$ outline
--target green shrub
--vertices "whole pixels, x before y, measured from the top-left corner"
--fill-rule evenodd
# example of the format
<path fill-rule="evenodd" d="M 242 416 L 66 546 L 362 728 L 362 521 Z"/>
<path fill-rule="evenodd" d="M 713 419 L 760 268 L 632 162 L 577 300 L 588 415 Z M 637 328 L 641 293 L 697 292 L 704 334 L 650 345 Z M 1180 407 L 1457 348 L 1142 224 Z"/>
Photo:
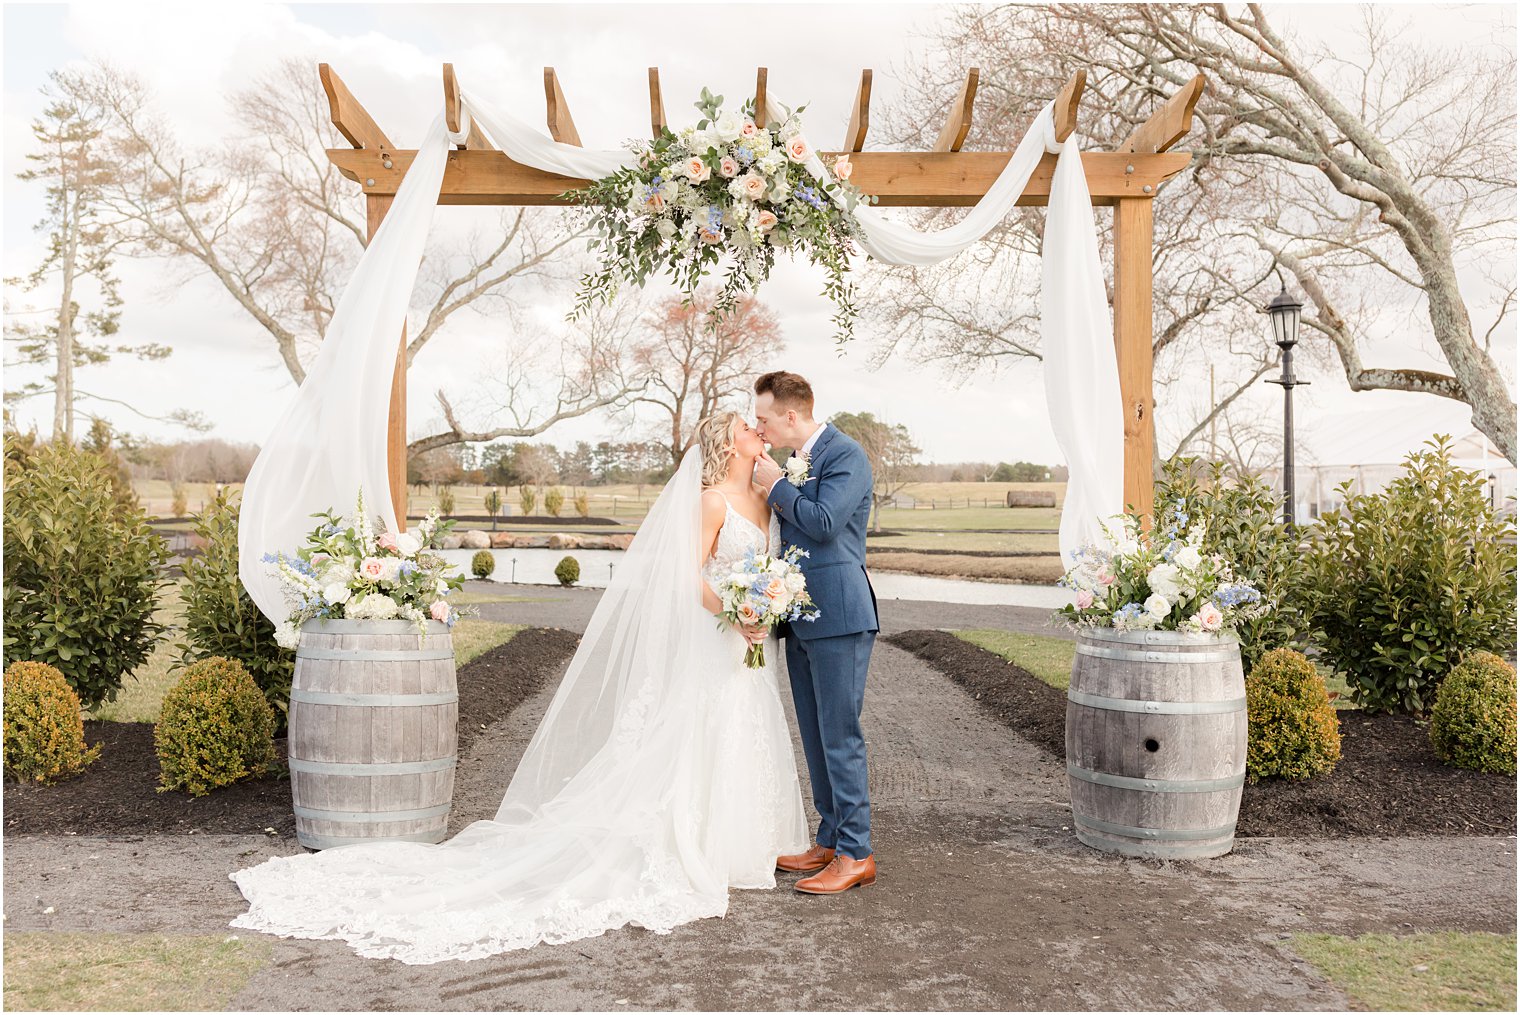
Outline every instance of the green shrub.
<path fill-rule="evenodd" d="M 283 729 L 287 722 L 295 653 L 276 644 L 275 627 L 257 608 L 239 579 L 238 548 L 238 510 L 229 491 L 219 493 L 195 519 L 196 531 L 204 545 L 201 554 L 186 560 L 181 595 L 185 604 L 184 641 L 176 644 L 182 664 L 216 656 L 242 663 L 276 712 L 277 728 Z"/>
<path fill-rule="evenodd" d="M 1301 780 L 1330 771 L 1341 756 L 1339 721 L 1322 679 L 1306 656 L 1290 649 L 1273 649 L 1263 654 L 1246 679 L 1248 726 L 1247 771 L 1252 780 L 1272 777 Z"/>
<path fill-rule="evenodd" d="M 115 699 L 124 677 L 147 659 L 164 626 L 153 619 L 160 591 L 166 580 L 161 570 L 168 556 L 166 544 L 149 526 L 140 506 L 122 501 L 100 455 L 56 441 L 22 456 L 6 455 L 3 546 L 5 569 L 3 601 L 4 650 L 6 658 L 45 662 L 58 667 L 86 708 Z"/>
<path fill-rule="evenodd" d="M 589 517 L 590 511 L 589 497 L 586 492 L 582 491 L 576 494 L 573 501 L 575 511 L 581 517 Z"/>
<path fill-rule="evenodd" d="M 1443 761 L 1458 767 L 1513 776 L 1516 772 L 1517 728 L 1517 690 L 1515 669 L 1494 653 L 1478 652 L 1467 656 L 1442 682 L 1436 693 L 1429 728 L 1432 746 Z"/>
<path fill-rule="evenodd" d="M 191 664 L 176 685 L 166 694 L 153 735 L 161 770 L 159 792 L 182 789 L 197 797 L 245 778 L 264 776 L 275 758 L 273 739 L 276 715 L 246 669 L 236 661 L 213 656 Z"/>
<path fill-rule="evenodd" d="M 1355 703 L 1368 710 L 1419 713 L 1428 709 L 1437 686 L 1465 651 L 1496 651 L 1514 643 L 1516 615 L 1514 523 L 1498 517 L 1488 503 L 1481 475 L 1455 467 L 1450 458 L 1449 438 L 1442 436 L 1406 459 L 1404 472 L 1381 494 L 1356 495 L 1343 483 L 1344 509 L 1327 513 L 1309 530 L 1310 544 L 1304 557 L 1305 619 L 1328 662 L 1347 679 Z"/>
<path fill-rule="evenodd" d="M 546 512 L 555 517 L 559 516 L 564 503 L 564 493 L 559 487 L 552 487 L 545 493 L 543 502 Z"/>
<path fill-rule="evenodd" d="M 452 486 L 444 486 L 438 489 L 437 505 L 441 517 L 450 517 L 455 511 L 455 495 Z"/>
<path fill-rule="evenodd" d="M 79 699 L 58 668 L 45 664 L 24 661 L 14 663 L 5 671 L 3 681 L 3 767 L 22 780 L 48 784 L 78 773 L 100 756 L 101 744 L 86 748 Z"/>
<path fill-rule="evenodd" d="M 565 556 L 556 566 L 554 574 L 563 586 L 573 586 L 580 578 L 580 566 L 576 558 L 572 556 Z"/>
<path fill-rule="evenodd" d="M 476 552 L 471 559 L 471 570 L 475 577 L 482 579 L 488 578 L 494 571 L 496 564 L 495 558 L 491 551 L 482 549 Z"/>
<path fill-rule="evenodd" d="M 484 505 L 486 510 L 492 521 L 493 530 L 503 505 L 502 497 L 499 490 L 493 487 L 485 494 Z"/>
<path fill-rule="evenodd" d="M 1158 505 L 1180 500 L 1191 523 L 1204 524 L 1203 552 L 1223 555 L 1231 564 L 1238 579 L 1255 586 L 1274 607 L 1263 616 L 1244 621 L 1237 628 L 1244 668 L 1249 673 L 1264 653 L 1276 648 L 1293 646 L 1299 640 L 1302 624 L 1299 584 L 1300 564 L 1299 538 L 1283 523 L 1281 500 L 1266 482 L 1219 462 L 1203 462 L 1196 458 L 1174 458 L 1166 463 L 1154 497 Z"/>
<path fill-rule="evenodd" d="M 534 488 L 525 484 L 519 487 L 519 506 L 523 515 L 527 516 L 532 514 L 536 505 L 537 499 L 536 492 Z"/>

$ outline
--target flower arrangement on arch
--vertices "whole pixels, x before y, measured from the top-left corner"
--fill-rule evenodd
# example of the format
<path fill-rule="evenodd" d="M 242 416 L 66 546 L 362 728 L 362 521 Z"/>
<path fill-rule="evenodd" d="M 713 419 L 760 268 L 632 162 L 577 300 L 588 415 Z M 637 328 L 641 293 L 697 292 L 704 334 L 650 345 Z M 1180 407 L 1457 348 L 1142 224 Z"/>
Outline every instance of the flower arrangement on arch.
<path fill-rule="evenodd" d="M 1240 622 L 1267 614 L 1273 607 L 1252 584 L 1235 579 L 1230 562 L 1221 555 L 1204 553 L 1201 548 L 1205 533 L 1199 523 L 1191 524 L 1180 500 L 1167 511 L 1165 531 L 1142 532 L 1139 517 L 1129 514 L 1115 515 L 1103 522 L 1107 546 L 1088 544 L 1080 549 L 1073 564 L 1057 583 L 1075 592 L 1075 601 L 1056 611 L 1056 616 L 1075 627 L 1101 627 L 1119 630 L 1160 630 L 1211 634 L 1233 630 Z"/>
<path fill-rule="evenodd" d="M 848 341 L 857 314 L 848 261 L 861 230 L 852 212 L 861 201 L 872 201 L 848 182 L 853 167 L 845 155 L 819 180 L 806 167 L 815 154 L 802 132 L 801 107 L 786 111 L 780 122 L 756 123 L 752 98 L 738 112 L 722 110 L 723 98 L 704 88 L 696 105 L 703 119 L 674 133 L 667 126 L 654 141 L 633 140 L 627 143 L 638 163 L 561 197 L 588 207 L 595 234 L 589 246 L 600 255 L 601 267 L 583 276 L 569 319 L 575 320 L 597 301 L 608 302 L 623 282 L 641 285 L 660 268 L 667 269 L 690 302 L 707 274 L 731 256 L 708 320 L 716 328 L 737 307 L 740 296 L 754 292 L 769 275 L 778 250 L 803 253 L 826 271 L 824 295 L 834 301 L 837 340 Z"/>
<path fill-rule="evenodd" d="M 451 566 L 439 555 L 427 553 L 455 523 L 451 520 L 441 522 L 436 507 L 419 525 L 416 533 L 377 530 L 366 508 L 361 488 L 352 517 L 342 519 L 330 511 L 312 515 L 322 521 L 293 556 L 266 552 L 263 560 L 271 566 L 280 581 L 291 610 L 288 620 L 276 626 L 276 640 L 287 649 L 298 645 L 300 626 L 310 619 L 388 620 L 399 619 L 415 622 L 423 634 L 430 619 L 452 626 L 466 612 L 449 604 L 444 598 L 463 584 L 463 576 L 450 573 Z"/>

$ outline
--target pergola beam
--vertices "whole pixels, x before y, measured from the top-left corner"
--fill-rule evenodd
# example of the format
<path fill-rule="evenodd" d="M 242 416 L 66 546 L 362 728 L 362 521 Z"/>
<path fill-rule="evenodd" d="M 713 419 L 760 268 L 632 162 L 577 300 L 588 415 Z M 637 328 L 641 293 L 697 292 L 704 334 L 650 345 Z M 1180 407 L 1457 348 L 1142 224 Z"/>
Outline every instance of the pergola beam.
<path fill-rule="evenodd" d="M 660 85 L 658 67 L 649 67 L 648 74 L 652 139 L 658 139 L 667 123 Z"/>
<path fill-rule="evenodd" d="M 391 148 L 391 142 L 364 107 L 352 94 L 329 64 L 322 62 L 319 66 L 319 76 L 330 105 L 330 117 L 337 130 L 357 149 Z"/>
<path fill-rule="evenodd" d="M 845 152 L 862 152 L 869 124 L 869 107 L 872 84 L 872 69 L 863 69 L 855 100 L 851 108 L 851 114 L 843 146 Z"/>
<path fill-rule="evenodd" d="M 443 83 L 445 99 L 446 124 L 449 131 L 458 134 L 460 127 L 462 111 L 460 97 L 460 90 L 452 63 L 444 63 L 443 68 Z M 488 150 L 494 147 L 486 139 L 472 117 L 469 131 L 465 142 L 456 146 L 460 149 L 477 150 Z"/>
<path fill-rule="evenodd" d="M 569 111 L 563 91 L 553 67 L 546 67 L 544 71 L 544 81 L 547 109 L 547 123 L 552 137 L 556 142 L 582 147 L 582 142 Z"/>
<path fill-rule="evenodd" d="M 756 86 L 754 96 L 754 121 L 763 128 L 772 122 L 778 122 L 782 119 L 779 111 L 768 99 L 768 69 L 760 66 L 757 70 Z"/>
<path fill-rule="evenodd" d="M 973 67 L 968 72 L 959 92 L 951 105 L 945 122 L 934 145 L 931 150 L 937 152 L 957 152 L 961 149 L 973 119 L 973 107 L 979 79 L 979 69 Z"/>
<path fill-rule="evenodd" d="M 866 193 L 879 196 L 881 206 L 968 206 L 978 202 L 1010 159 L 1009 152 L 869 152 L 849 152 L 854 171 L 850 181 Z M 459 151 L 449 157 L 438 203 L 449 205 L 555 205 L 561 192 L 587 187 L 589 181 L 544 172 L 519 164 L 500 151 Z M 1192 158 L 1187 152 L 1140 155 L 1103 152 L 1081 153 L 1093 204 L 1103 206 L 1124 198 L 1151 198 L 1161 183 L 1185 169 Z M 384 155 L 366 150 L 332 149 L 326 153 L 344 176 L 360 182 L 366 194 L 395 194 L 416 151 L 387 151 Z M 1046 153 L 1030 180 L 1018 204 L 1035 207 L 1047 202 L 1057 156 Z M 824 152 L 819 154 L 826 163 L 842 152 Z"/>
<path fill-rule="evenodd" d="M 1163 104 L 1122 143 L 1118 146 L 1117 151 L 1147 154 L 1166 152 L 1191 130 L 1193 112 L 1205 86 L 1205 77 L 1200 73 Z"/>
<path fill-rule="evenodd" d="M 1064 143 L 1076 129 L 1077 115 L 1081 97 L 1085 88 L 1087 72 L 1083 69 L 1075 72 L 1058 94 L 1053 104 L 1055 138 L 1058 143 Z"/>

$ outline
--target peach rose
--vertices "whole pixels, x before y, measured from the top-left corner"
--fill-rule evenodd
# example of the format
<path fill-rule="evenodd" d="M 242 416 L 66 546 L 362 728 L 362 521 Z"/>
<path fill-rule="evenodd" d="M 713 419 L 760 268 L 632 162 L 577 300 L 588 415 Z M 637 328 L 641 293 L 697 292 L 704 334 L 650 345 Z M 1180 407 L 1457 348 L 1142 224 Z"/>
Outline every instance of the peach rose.
<path fill-rule="evenodd" d="M 811 149 L 803 137 L 799 134 L 786 143 L 785 149 L 787 157 L 794 163 L 805 163 L 811 155 Z"/>
<path fill-rule="evenodd" d="M 787 590 L 785 583 L 779 576 L 772 579 L 765 589 L 764 594 L 768 599 L 773 600 L 777 599 L 785 595 Z"/>
<path fill-rule="evenodd" d="M 736 160 L 729 156 L 725 156 L 720 159 L 718 173 L 725 178 L 732 178 L 738 175 L 739 170 L 739 166 Z"/>
<path fill-rule="evenodd" d="M 697 183 L 703 182 L 709 179 L 711 175 L 711 169 L 703 159 L 694 156 L 689 158 L 683 167 L 685 174 L 692 182 Z"/>
<path fill-rule="evenodd" d="M 451 610 L 448 603 L 440 599 L 433 602 L 430 608 L 430 616 L 436 621 L 447 623 Z"/>
<path fill-rule="evenodd" d="M 658 189 L 653 189 L 650 194 L 645 203 L 646 207 L 656 212 L 664 211 L 665 201 L 663 196 Z"/>
<path fill-rule="evenodd" d="M 760 210 L 757 216 L 757 224 L 762 232 L 768 232 L 777 225 L 779 220 L 775 214 L 768 210 Z"/>
<path fill-rule="evenodd" d="M 764 195 L 767 187 L 765 178 L 759 174 L 751 173 L 742 178 L 742 188 L 745 196 L 751 200 L 759 201 Z"/>
<path fill-rule="evenodd" d="M 750 138 L 755 136 L 758 132 L 758 127 L 754 122 L 746 120 L 740 129 L 740 136 L 743 138 Z"/>
<path fill-rule="evenodd" d="M 385 572 L 384 562 L 375 557 L 368 557 L 363 559 L 360 566 L 360 572 L 363 577 L 372 580 L 379 580 Z"/>
<path fill-rule="evenodd" d="M 1211 632 L 1217 631 L 1222 627 L 1223 615 L 1219 608 L 1211 602 L 1205 602 L 1198 611 L 1198 617 L 1203 630 Z"/>
<path fill-rule="evenodd" d="M 744 602 L 738 606 L 736 613 L 742 625 L 753 625 L 758 623 L 762 617 L 759 612 L 750 602 Z"/>
<path fill-rule="evenodd" d="M 853 165 L 849 160 L 848 155 L 840 155 L 835 160 L 833 167 L 833 173 L 836 178 L 844 182 L 849 179 L 853 170 Z"/>

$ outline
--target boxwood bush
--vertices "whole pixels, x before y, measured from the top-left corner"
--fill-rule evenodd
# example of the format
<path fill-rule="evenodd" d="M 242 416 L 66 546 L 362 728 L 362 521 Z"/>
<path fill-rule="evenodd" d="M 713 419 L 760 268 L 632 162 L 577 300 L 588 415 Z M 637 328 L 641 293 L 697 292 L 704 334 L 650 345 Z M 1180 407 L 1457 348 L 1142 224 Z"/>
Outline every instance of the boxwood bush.
<path fill-rule="evenodd" d="M 79 773 L 101 754 L 101 745 L 86 746 L 79 699 L 58 668 L 45 664 L 24 661 L 14 663 L 5 670 L 3 681 L 3 767 L 21 780 L 49 784 Z"/>
<path fill-rule="evenodd" d="M 556 565 L 554 574 L 563 586 L 573 586 L 580 578 L 580 566 L 578 560 L 572 556 L 566 556 Z"/>
<path fill-rule="evenodd" d="M 1326 660 L 1347 679 L 1355 704 L 1368 710 L 1419 714 L 1430 707 L 1436 688 L 1466 651 L 1500 651 L 1514 643 L 1516 616 L 1516 552 L 1513 521 L 1497 516 L 1488 503 L 1481 475 L 1452 464 L 1448 437 L 1441 435 L 1407 458 L 1403 473 L 1381 493 L 1356 495 L 1343 483 L 1344 509 L 1326 513 L 1308 532 L 1311 541 L 1304 556 L 1305 619 Z"/>
<path fill-rule="evenodd" d="M 1300 780 L 1331 771 L 1341 755 L 1341 741 L 1338 718 L 1322 678 L 1305 655 L 1290 649 L 1280 648 L 1266 652 L 1248 674 L 1246 682 L 1248 728 L 1247 749 L 1247 772 L 1252 781 L 1270 777 Z"/>
<path fill-rule="evenodd" d="M 161 765 L 160 791 L 182 789 L 197 797 L 246 778 L 265 775 L 276 758 L 273 741 L 275 714 L 245 668 L 236 661 L 214 657 L 193 663 L 164 698 L 159 719 L 154 728 L 155 749 Z"/>
<path fill-rule="evenodd" d="M 1478 652 L 1467 657 L 1447 676 L 1436 692 L 1429 729 L 1432 746 L 1443 760 L 1458 767 L 1513 776 L 1516 772 L 1517 730 L 1517 707 L 1516 670 L 1494 653 Z"/>
<path fill-rule="evenodd" d="M 13 435 L 5 436 L 3 644 L 6 659 L 49 663 L 59 669 L 86 709 L 115 698 L 125 676 L 144 662 L 164 629 L 153 617 L 165 579 L 163 568 L 169 554 L 165 542 L 148 526 L 146 515 L 134 499 L 122 498 L 113 483 L 111 466 L 98 454 L 60 441 L 12 454 Z"/>

